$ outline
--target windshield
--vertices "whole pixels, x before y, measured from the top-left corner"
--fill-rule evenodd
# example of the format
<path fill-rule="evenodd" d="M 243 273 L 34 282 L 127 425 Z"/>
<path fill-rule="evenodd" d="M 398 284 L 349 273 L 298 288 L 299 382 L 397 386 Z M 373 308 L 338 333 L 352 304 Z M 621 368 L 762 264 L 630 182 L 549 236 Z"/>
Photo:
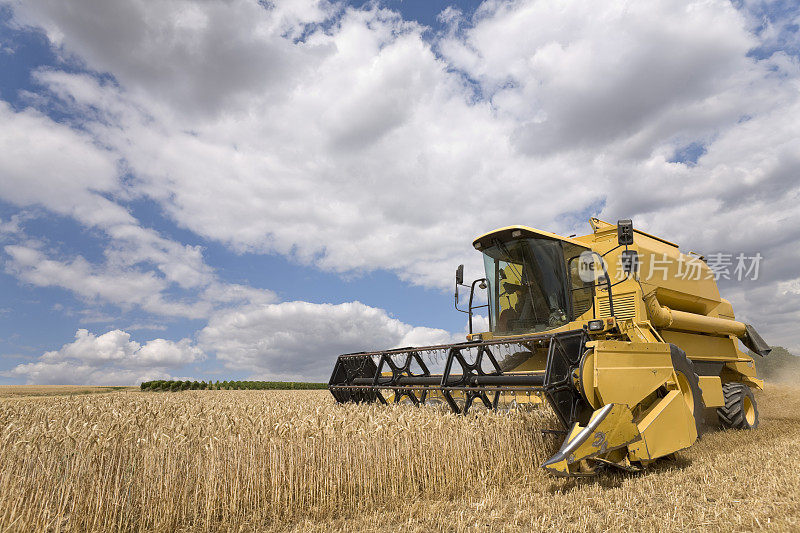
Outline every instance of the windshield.
<path fill-rule="evenodd" d="M 501 334 L 517 334 L 542 331 L 565 325 L 576 310 L 571 309 L 572 300 L 567 278 L 565 252 L 560 241 L 541 238 L 530 238 L 503 242 L 495 239 L 492 246 L 483 250 L 486 275 L 488 282 L 490 327 L 493 332 Z"/>

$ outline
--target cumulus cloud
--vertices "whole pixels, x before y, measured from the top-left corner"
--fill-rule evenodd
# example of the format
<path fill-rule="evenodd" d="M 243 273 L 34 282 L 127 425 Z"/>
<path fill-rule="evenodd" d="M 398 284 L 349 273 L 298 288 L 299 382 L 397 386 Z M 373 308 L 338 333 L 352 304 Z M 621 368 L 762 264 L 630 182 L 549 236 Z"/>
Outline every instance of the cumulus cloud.
<path fill-rule="evenodd" d="M 36 216 L 15 214 L 6 222 L 0 224 L 2 239 L 13 243 L 5 247 L 5 271 L 34 286 L 61 287 L 92 303 L 110 303 L 127 310 L 137 308 L 161 316 L 195 318 L 206 317 L 216 306 L 234 303 L 275 301 L 273 292 L 222 282 L 204 261 L 202 248 L 168 239 L 145 227 L 121 205 L 121 200 L 137 195 L 121 182 L 123 167 L 120 156 L 86 133 L 56 122 L 34 109 L 13 110 L 6 102 L 0 102 L 0 198 L 22 208 L 42 207 L 59 215 L 72 217 L 85 227 L 101 231 L 105 238 L 102 242 L 104 261 L 92 264 L 80 255 L 65 258 L 45 249 L 51 244 L 45 239 L 29 239 L 24 229 L 26 220 Z M 173 289 L 189 291 L 182 299 L 168 294 Z"/>
<path fill-rule="evenodd" d="M 111 261 L 101 265 L 93 265 L 80 256 L 68 260 L 52 259 L 41 250 L 31 245 L 15 244 L 5 246 L 4 250 L 7 256 L 6 271 L 24 282 L 41 287 L 59 287 L 70 291 L 88 303 L 99 304 L 111 303 L 125 310 L 139 309 L 155 315 L 195 319 L 207 317 L 216 308 L 236 304 L 274 301 L 276 297 L 272 291 L 223 282 L 211 276 L 200 285 L 201 291 L 186 294 L 184 298 L 169 297 L 165 295 L 174 283 L 186 285 L 178 281 L 183 278 L 172 279 L 170 274 L 196 273 L 190 265 L 173 256 L 168 259 L 175 268 L 165 276 L 160 276 L 152 270 L 132 267 L 147 257 L 142 256 L 128 264 Z M 206 269 L 205 265 L 200 260 L 199 265 Z M 192 287 L 197 288 L 193 282 Z"/>
<path fill-rule="evenodd" d="M 280 2 L 276 6 L 255 2 L 208 1 L 203 3 L 170 0 L 96 3 L 90 0 L 67 3 L 43 0 L 20 3 L 16 6 L 17 21 L 22 25 L 32 24 L 43 28 L 49 39 L 67 55 L 76 55 L 96 69 L 110 72 L 131 91 L 157 98 L 169 106 L 194 114 L 213 114 L 225 107 L 239 104 L 254 96 L 279 96 L 284 88 L 304 71 L 300 68 L 307 56 L 319 53 L 316 47 L 295 46 L 288 37 L 297 36 L 304 25 L 321 21 L 332 8 L 328 3 L 311 0 Z"/>
<path fill-rule="evenodd" d="M 137 77 L 123 65 L 134 46 L 101 51 L 110 57 L 95 64 L 132 81 L 119 87 L 85 76 L 53 71 L 39 73 L 39 82 L 79 109 L 93 109 L 104 118 L 86 127 L 122 156 L 135 176 L 137 190 L 160 202 L 177 223 L 238 250 L 285 253 L 330 270 L 346 272 L 384 268 L 422 286 L 445 286 L 453 265 L 467 257 L 469 238 L 491 227 L 520 221 L 566 232 L 575 231 L 575 212 L 639 215 L 649 225 L 650 214 L 675 205 L 700 204 L 729 183 L 728 172 L 742 156 L 742 146 L 726 148 L 727 170 L 711 161 L 720 138 L 741 138 L 749 120 L 783 114 L 796 103 L 794 60 L 777 55 L 760 61 L 747 55 L 759 40 L 749 29 L 747 18 L 726 1 L 686 3 L 665 0 L 644 6 L 537 2 L 485 2 L 475 17 L 430 45 L 419 26 L 402 20 L 395 12 L 375 8 L 313 11 L 313 21 L 328 15 L 336 24 L 328 31 L 294 21 L 308 33 L 301 41 L 286 40 L 281 47 L 325 49 L 324 53 L 306 55 L 277 93 L 250 94 L 245 105 L 223 105 L 223 113 L 201 119 L 174 106 L 162 114 L 161 93 L 156 88 L 133 90 Z M 85 20 L 79 36 L 66 9 L 47 2 L 25 11 L 27 20 L 43 25 L 64 49 L 93 49 L 98 20 Z M 204 21 L 202 28 L 180 28 L 202 42 L 221 36 L 227 23 L 210 16 L 218 8 L 212 1 L 189 10 Z M 168 14 L 157 22 L 135 9 L 126 18 L 140 42 L 175 18 Z M 276 32 L 279 11 L 235 5 L 225 16 L 248 16 Z M 694 168 L 671 161 L 676 149 L 699 141 L 707 152 Z M 652 183 L 697 183 L 699 175 L 705 185 L 688 197 L 675 187 L 653 188 Z M 202 74 L 189 65 L 170 74 L 195 85 Z M 752 182 L 762 167 L 748 164 L 738 170 Z M 279 54 L 265 41 L 255 41 L 264 55 Z M 477 98 L 464 76 L 477 82 L 481 96 Z M 681 236 L 682 229 L 673 224 L 666 233 Z M 227 83 L 235 91 L 237 77 Z"/>
<path fill-rule="evenodd" d="M 62 287 L 75 293 L 88 301 L 109 301 L 124 307 L 139 306 L 151 313 L 193 317 L 203 316 L 203 310 L 193 308 L 192 306 L 166 302 L 159 296 L 166 283 L 151 272 L 139 272 L 115 270 L 105 272 L 97 271 L 83 258 L 79 257 L 67 262 L 51 260 L 41 251 L 34 248 L 20 245 L 8 245 L 4 249 L 10 260 L 6 265 L 7 271 L 24 281 L 39 286 L 51 286 Z"/>
<path fill-rule="evenodd" d="M 328 378 L 336 357 L 340 354 L 374 349 L 430 345 L 463 341 L 464 333 L 455 335 L 440 329 L 412 326 L 389 316 L 386 311 L 356 302 L 337 304 L 314 304 L 306 302 L 284 302 L 279 304 L 262 304 L 218 311 L 211 318 L 207 326 L 198 332 L 198 342 L 185 338 L 177 342 L 159 338 L 141 344 L 131 339 L 130 333 L 116 329 L 97 336 L 85 329 L 77 330 L 74 341 L 57 350 L 46 352 L 34 362 L 21 364 L 0 375 L 24 379 L 31 383 L 54 384 L 100 384 L 129 385 L 152 379 L 167 379 L 177 369 L 189 364 L 203 362 L 211 352 L 230 370 L 245 373 L 253 379 L 315 379 L 323 381 Z"/>
<path fill-rule="evenodd" d="M 372 3 L 360 10 L 322 1 L 283 2 L 267 7 L 255 2 L 110 2 L 99 8 L 36 0 L 14 7 L 16 23 L 41 28 L 64 58 L 78 58 L 90 69 L 112 75 L 115 84 L 99 76 L 48 69 L 33 75 L 42 88 L 40 100 L 82 117 L 79 128 L 53 122 L 40 111 L 0 108 L 0 141 L 15 157 L 0 155 L 0 196 L 18 206 L 40 205 L 100 229 L 112 240 L 104 265 L 87 265 L 76 257 L 58 261 L 21 242 L 11 249 L 10 271 L 29 282 L 67 287 L 88 298 L 113 299 L 125 305 L 155 306 L 104 293 L 100 282 L 122 273 L 139 277 L 159 304 L 182 305 L 163 296 L 172 285 L 195 293 L 191 305 L 211 320 L 199 338 L 228 363 L 295 375 L 315 370 L 309 347 L 323 342 L 300 338 L 287 317 L 301 302 L 270 305 L 269 296 L 247 287 L 224 285 L 202 261 L 202 250 L 166 239 L 143 227 L 113 199 L 116 194 L 155 201 L 178 226 L 237 251 L 282 254 L 326 270 L 349 274 L 383 268 L 414 284 L 449 288 L 454 264 L 465 262 L 476 275 L 481 267 L 468 242 L 491 227 L 523 223 L 568 234 L 585 230 L 585 217 L 632 218 L 637 226 L 700 251 L 760 251 L 766 258 L 761 278 L 743 285 L 723 284 L 739 315 L 752 318 L 770 341 L 794 346 L 792 330 L 779 326 L 800 320 L 800 305 L 792 289 L 800 256 L 799 161 L 800 70 L 792 20 L 758 22 L 759 2 L 659 0 L 640 4 L 487 0 L 472 17 L 450 9 L 441 15 L 448 29 L 430 39 L 422 27 Z M 386 314 L 334 309 L 332 322 L 313 306 L 305 310 L 323 331 L 349 331 L 348 319 L 386 333 L 373 341 L 404 339 Z M 19 135 L 20 130 L 43 136 L 47 153 L 89 155 L 42 158 Z M 250 321 L 271 326 L 263 344 Z M 337 352 L 356 349 L 357 336 L 346 337 Z M 697 160 L 680 161 L 688 146 L 697 147 Z M 273 345 L 299 356 L 281 359 Z M 38 159 L 30 169 L 19 158 Z"/>
<path fill-rule="evenodd" d="M 66 125 L 57 123 L 43 113 L 30 109 L 15 112 L 5 101 L 0 101 L 0 198 L 22 207 L 40 205 L 59 214 L 73 217 L 89 225 L 131 223 L 133 219 L 126 210 L 102 195 L 120 192 L 117 167 L 117 155 L 107 150 L 93 138 Z"/>
<path fill-rule="evenodd" d="M 2 374 L 8 377 L 21 377 L 31 383 L 46 384 L 76 384 L 129 385 L 146 380 L 169 377 L 169 370 L 205 359 L 205 354 L 187 338 L 176 342 L 163 339 L 153 339 L 143 345 L 131 339 L 129 333 L 117 329 L 98 336 L 85 329 L 78 329 L 73 342 L 62 346 L 59 350 L 46 352 L 36 362 L 21 364 Z"/>
<path fill-rule="evenodd" d="M 468 239 L 488 226 L 510 222 L 532 211 L 522 195 L 504 195 L 504 201 L 481 202 L 478 190 L 497 195 L 491 184 L 502 181 L 504 190 L 521 190 L 533 182 L 527 158 L 514 155 L 505 123 L 496 119 L 489 105 L 472 105 L 470 92 L 424 40 L 420 28 L 385 10 L 347 10 L 332 33 L 314 32 L 305 43 L 328 43 L 335 52 L 315 59 L 314 74 L 303 78 L 287 89 L 284 98 L 252 97 L 246 115 L 234 108 L 218 119 L 199 121 L 191 116 L 160 113 L 158 107 L 112 85 L 98 82 L 90 77 L 49 71 L 40 73 L 37 80 L 78 110 L 102 112 L 103 120 L 85 125 L 99 138 L 116 147 L 134 174 L 136 190 L 160 202 L 177 222 L 203 236 L 229 244 L 236 250 L 284 253 L 335 271 L 388 268 L 415 283 L 436 286 L 449 276 L 454 258 L 468 251 Z M 556 193 L 555 184 L 565 185 L 555 167 L 537 177 L 541 201 L 535 211 L 543 221 L 591 204 L 597 192 L 567 184 L 568 199 Z"/>
<path fill-rule="evenodd" d="M 314 304 L 306 302 L 286 302 L 278 304 L 253 306 L 220 312 L 212 317 L 207 326 L 198 333 L 198 345 L 206 351 L 216 353 L 217 359 L 223 361 L 228 368 L 247 371 L 256 376 L 280 377 L 285 379 L 302 377 L 323 380 L 328 379 L 337 355 L 348 353 L 409 346 L 431 345 L 464 340 L 463 334 L 455 337 L 445 330 L 412 326 L 390 317 L 385 311 L 356 302 L 337 304 Z"/>
<path fill-rule="evenodd" d="M 22 232 L 21 223 L 22 218 L 18 213 L 10 217 L 7 221 L 0 218 L 0 241 L 7 239 L 10 236 L 18 235 Z"/>
<path fill-rule="evenodd" d="M 686 129 L 701 130 L 704 126 L 717 127 L 724 121 L 735 121 L 747 102 L 737 90 L 764 73 L 746 54 L 756 43 L 755 36 L 744 30 L 744 17 L 728 2 L 689 2 L 667 0 L 632 5 L 614 2 L 586 4 L 579 2 L 485 2 L 473 21 L 463 31 L 440 43 L 446 58 L 479 82 L 499 112 L 515 121 L 514 140 L 521 151 L 538 154 L 602 146 L 608 148 L 637 136 L 639 154 L 646 157 L 654 147 Z"/>

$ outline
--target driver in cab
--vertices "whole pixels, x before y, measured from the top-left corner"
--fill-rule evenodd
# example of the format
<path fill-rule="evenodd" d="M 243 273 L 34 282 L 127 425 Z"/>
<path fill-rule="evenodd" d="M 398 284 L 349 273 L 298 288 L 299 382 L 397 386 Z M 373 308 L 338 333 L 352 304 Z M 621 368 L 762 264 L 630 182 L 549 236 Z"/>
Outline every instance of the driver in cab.
<path fill-rule="evenodd" d="M 542 294 L 539 285 L 528 280 L 527 273 L 518 265 L 509 264 L 506 268 L 500 270 L 501 290 L 499 297 L 499 303 L 500 311 L 498 319 L 498 328 L 502 331 L 509 331 L 542 330 L 541 326 L 556 327 L 566 323 L 566 314 L 556 305 L 550 306 Z"/>

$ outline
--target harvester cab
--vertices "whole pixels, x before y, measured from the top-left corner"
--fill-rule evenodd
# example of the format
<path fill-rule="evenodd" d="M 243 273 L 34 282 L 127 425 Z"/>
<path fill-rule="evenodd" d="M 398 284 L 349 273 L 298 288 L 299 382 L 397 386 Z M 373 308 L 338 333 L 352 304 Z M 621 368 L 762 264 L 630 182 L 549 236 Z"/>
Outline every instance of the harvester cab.
<path fill-rule="evenodd" d="M 593 298 L 596 290 L 608 290 L 608 276 L 602 257 L 577 241 L 527 227 L 515 226 L 500 229 L 477 238 L 472 245 L 483 254 L 486 276 L 484 280 L 488 290 L 487 303 L 490 331 L 479 335 L 481 339 L 534 333 L 563 328 L 574 322 L 583 321 L 593 306 Z M 471 315 L 476 307 L 471 306 L 466 312 Z M 470 302 L 474 302 L 474 295 L 470 294 Z"/>
<path fill-rule="evenodd" d="M 482 253 L 486 276 L 464 286 L 462 265 L 456 271 L 456 309 L 469 315 L 469 334 L 465 343 L 339 355 L 328 387 L 337 401 L 376 402 L 445 403 L 456 413 L 467 413 L 474 404 L 496 409 L 505 394 L 544 397 L 563 426 L 565 440 L 559 451 L 541 466 L 557 475 L 591 474 L 601 465 L 637 471 L 656 459 L 688 447 L 697 439 L 706 409 L 715 408 L 721 425 L 738 428 L 756 428 L 759 416 L 751 389 L 761 389 L 752 358 L 739 349 L 739 340 L 760 357 L 769 354 L 769 348 L 752 326 L 736 321 L 730 303 L 721 297 L 712 271 L 701 257 L 682 254 L 674 243 L 635 229 L 629 219 L 614 225 L 591 218 L 592 234 L 569 238 L 523 226 L 504 227 L 476 238 L 472 246 Z M 478 308 L 487 310 L 489 331 L 473 332 L 473 316 Z M 459 309 L 458 286 L 470 288 L 468 309 Z M 440 356 L 444 363 L 440 373 L 432 373 L 425 359 Z M 476 290 L 486 290 L 485 298 L 476 298 Z"/>

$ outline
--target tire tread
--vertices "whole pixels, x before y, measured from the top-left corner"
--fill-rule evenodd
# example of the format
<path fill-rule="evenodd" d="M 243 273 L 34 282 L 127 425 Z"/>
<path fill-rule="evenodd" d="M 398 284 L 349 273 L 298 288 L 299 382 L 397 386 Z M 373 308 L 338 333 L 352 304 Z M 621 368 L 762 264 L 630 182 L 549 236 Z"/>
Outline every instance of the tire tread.
<path fill-rule="evenodd" d="M 758 412 L 755 400 L 748 386 L 743 383 L 723 383 L 723 392 L 725 405 L 717 409 L 718 418 L 724 427 L 736 429 L 753 429 L 758 426 Z M 752 426 L 747 423 L 744 410 L 744 397 L 749 397 L 755 410 L 756 416 L 755 422 Z"/>

